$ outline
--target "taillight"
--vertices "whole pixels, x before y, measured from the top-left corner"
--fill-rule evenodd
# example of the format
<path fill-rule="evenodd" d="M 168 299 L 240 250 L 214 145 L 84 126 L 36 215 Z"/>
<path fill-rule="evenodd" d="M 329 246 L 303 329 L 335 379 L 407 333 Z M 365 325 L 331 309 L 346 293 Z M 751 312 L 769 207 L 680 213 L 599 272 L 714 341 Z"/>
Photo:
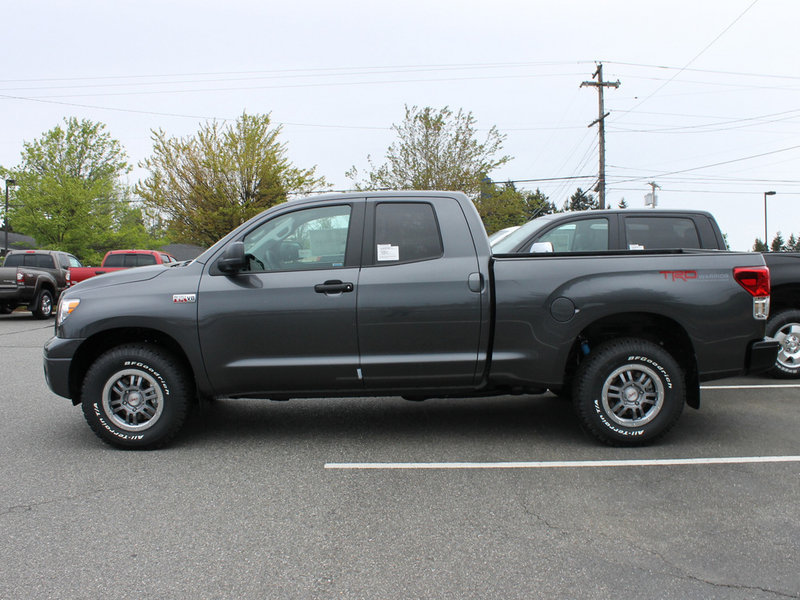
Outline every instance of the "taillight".
<path fill-rule="evenodd" d="M 24 273 L 20 271 L 17 271 L 16 276 L 17 283 L 22 284 L 24 283 Z"/>
<path fill-rule="evenodd" d="M 760 267 L 735 267 L 733 271 L 735 280 L 754 297 L 764 297 L 770 295 L 770 278 L 768 266 Z"/>
<path fill-rule="evenodd" d="M 71 274 L 69 268 L 68 270 L 67 268 L 65 277 L 66 281 L 66 287 L 70 287 L 71 285 Z"/>
<path fill-rule="evenodd" d="M 769 269 L 765 266 L 759 267 L 736 267 L 733 271 L 735 280 L 748 292 L 753 296 L 753 318 L 757 320 L 765 320 L 769 317 L 770 301 L 770 282 Z"/>

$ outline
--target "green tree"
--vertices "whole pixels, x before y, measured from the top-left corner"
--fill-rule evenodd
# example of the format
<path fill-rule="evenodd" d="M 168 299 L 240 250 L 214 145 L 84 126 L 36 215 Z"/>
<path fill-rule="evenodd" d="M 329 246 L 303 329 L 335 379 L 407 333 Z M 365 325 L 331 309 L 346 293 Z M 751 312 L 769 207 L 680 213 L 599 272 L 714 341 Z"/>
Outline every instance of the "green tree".
<path fill-rule="evenodd" d="M 792 252 L 797 252 L 800 247 L 800 240 L 792 233 L 786 243 L 785 247 L 785 251 Z"/>
<path fill-rule="evenodd" d="M 564 205 L 564 211 L 574 211 L 593 210 L 599 208 L 599 201 L 590 193 L 584 191 L 578 187 L 576 191 Z"/>
<path fill-rule="evenodd" d="M 525 212 L 526 207 L 524 198 L 510 182 L 502 185 L 495 184 L 487 178 L 481 183 L 481 192 L 479 196 L 474 202 L 489 235 L 503 228 L 522 224 L 527 220 Z"/>
<path fill-rule="evenodd" d="M 455 113 L 447 107 L 437 110 L 430 107 L 421 108 L 406 106 L 404 122 L 391 126 L 398 138 L 387 150 L 385 163 L 377 167 L 367 156 L 370 169 L 363 181 L 359 181 L 359 173 L 355 165 L 346 174 L 358 189 L 382 189 L 455 190 L 464 192 L 474 200 L 481 191 L 481 180 L 494 169 L 510 161 L 511 157 L 505 155 L 499 156 L 505 138 L 493 125 L 481 142 L 475 128 L 476 120 L 472 113 L 460 109 Z"/>
<path fill-rule="evenodd" d="M 13 177 L 17 185 L 13 205 L 9 211 L 9 222 L 17 232 L 34 237 L 41 247 L 70 251 L 85 260 L 93 257 L 94 249 L 102 247 L 103 242 L 114 229 L 113 213 L 125 190 L 118 182 L 119 178 L 130 170 L 125 153 L 120 143 L 109 135 L 104 124 L 68 117 L 64 123 L 42 134 L 40 138 L 31 142 L 24 142 L 19 167 L 9 171 L 4 170 L 4 176 Z"/>
<path fill-rule="evenodd" d="M 537 188 L 535 192 L 520 190 L 524 200 L 524 212 L 526 221 L 548 214 L 556 213 L 558 210 L 554 203 L 550 201 L 546 195 Z"/>
<path fill-rule="evenodd" d="M 785 251 L 785 244 L 784 240 L 780 231 L 775 235 L 772 241 L 771 246 L 771 252 L 780 252 Z"/>
<path fill-rule="evenodd" d="M 484 178 L 481 184 L 481 193 L 474 201 L 486 229 L 489 234 L 504 228 L 523 224 L 533 218 L 556 211 L 555 207 L 539 189 L 534 192 L 517 189 L 513 182 L 507 182 L 503 184 L 495 184 L 488 178 Z"/>
<path fill-rule="evenodd" d="M 627 209 L 628 207 L 628 205 L 624 198 L 622 198 L 619 203 L 618 206 L 619 209 Z"/>
<path fill-rule="evenodd" d="M 207 246 L 212 244 L 225 234 L 251 217 L 272 206 L 285 201 L 290 193 L 304 193 L 326 185 L 324 179 L 315 175 L 316 167 L 305 169 L 294 167 L 287 157 L 286 144 L 279 141 L 281 126 L 272 127 L 269 114 L 250 115 L 243 113 L 233 124 L 226 127 L 214 122 L 203 124 L 195 136 L 182 138 L 169 137 L 161 130 L 152 132 L 153 154 L 139 165 L 149 171 L 149 176 L 135 187 L 147 208 L 156 213 L 165 215 L 168 226 L 177 241 Z"/>
<path fill-rule="evenodd" d="M 756 238 L 753 247 L 753 251 L 756 252 L 766 252 L 768 249 L 766 245 L 760 238 Z"/>

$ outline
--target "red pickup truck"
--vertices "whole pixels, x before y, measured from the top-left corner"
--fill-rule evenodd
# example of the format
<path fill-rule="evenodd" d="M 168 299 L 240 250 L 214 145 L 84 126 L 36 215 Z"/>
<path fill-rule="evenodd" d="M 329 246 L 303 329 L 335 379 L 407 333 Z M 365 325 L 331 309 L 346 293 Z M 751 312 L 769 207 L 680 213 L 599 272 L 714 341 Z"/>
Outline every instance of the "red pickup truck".
<path fill-rule="evenodd" d="M 113 250 L 106 253 L 100 267 L 78 267 L 70 269 L 70 277 L 72 285 L 89 278 L 106 273 L 133 267 L 161 264 L 167 264 L 177 262 L 175 258 L 169 254 L 164 252 L 153 250 L 129 249 L 125 250 Z"/>

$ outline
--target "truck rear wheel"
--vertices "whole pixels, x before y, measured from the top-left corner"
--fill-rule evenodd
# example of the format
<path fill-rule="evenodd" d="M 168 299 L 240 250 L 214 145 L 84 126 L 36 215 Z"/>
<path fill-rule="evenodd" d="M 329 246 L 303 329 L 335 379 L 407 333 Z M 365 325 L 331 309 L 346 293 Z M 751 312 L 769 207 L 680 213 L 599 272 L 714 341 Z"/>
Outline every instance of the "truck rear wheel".
<path fill-rule="evenodd" d="M 644 445 L 666 434 L 677 421 L 685 404 L 685 384 L 682 369 L 667 351 L 655 343 L 631 338 L 608 342 L 598 346 L 580 366 L 575 377 L 573 401 L 582 426 L 590 434 L 609 445 L 622 446 Z"/>
<path fill-rule="evenodd" d="M 101 355 L 90 367 L 85 377 L 82 390 L 82 405 L 84 416 L 95 434 L 110 445 L 126 449 L 154 449 L 166 445 L 178 432 L 186 419 L 191 399 L 191 385 L 185 371 L 173 357 L 158 347 L 146 344 L 132 344 L 114 348 Z"/>
<path fill-rule="evenodd" d="M 777 339 L 780 343 L 780 349 L 775 364 L 767 373 L 772 376 L 783 378 L 800 378 L 800 310 L 783 310 L 771 316 L 767 323 L 766 330 L 766 335 Z"/>
<path fill-rule="evenodd" d="M 37 319 L 47 319 L 53 315 L 53 295 L 47 290 L 42 290 L 38 297 L 35 305 L 31 310 L 33 317 Z"/>

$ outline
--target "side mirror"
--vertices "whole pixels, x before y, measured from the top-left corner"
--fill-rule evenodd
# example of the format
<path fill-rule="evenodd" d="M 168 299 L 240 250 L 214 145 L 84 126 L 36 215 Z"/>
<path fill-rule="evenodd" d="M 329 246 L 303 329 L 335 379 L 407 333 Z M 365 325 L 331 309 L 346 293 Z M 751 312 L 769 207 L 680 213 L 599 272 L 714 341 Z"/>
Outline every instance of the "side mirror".
<path fill-rule="evenodd" d="M 553 253 L 554 249 L 551 242 L 534 242 L 531 248 L 530 253 Z"/>
<path fill-rule="evenodd" d="M 242 241 L 237 241 L 230 244 L 225 250 L 221 258 L 217 261 L 216 265 L 219 270 L 224 273 L 229 274 L 235 273 L 244 269 L 247 265 L 247 261 L 245 257 L 244 244 Z"/>

